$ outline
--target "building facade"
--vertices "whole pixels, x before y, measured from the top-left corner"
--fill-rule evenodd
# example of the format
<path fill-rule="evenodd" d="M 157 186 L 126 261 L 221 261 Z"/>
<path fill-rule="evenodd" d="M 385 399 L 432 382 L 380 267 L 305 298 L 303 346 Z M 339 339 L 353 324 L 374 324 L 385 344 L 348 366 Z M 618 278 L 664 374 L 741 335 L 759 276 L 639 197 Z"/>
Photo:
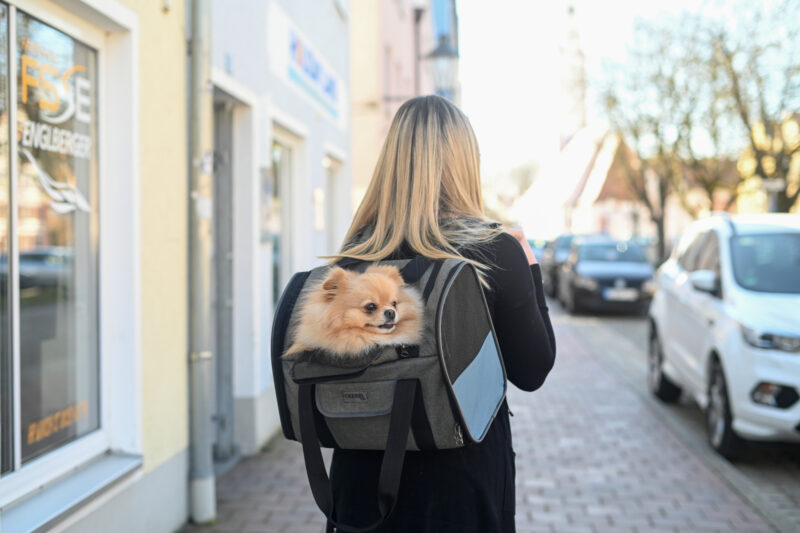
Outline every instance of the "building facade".
<path fill-rule="evenodd" d="M 413 97 L 436 92 L 430 61 L 426 58 L 443 38 L 457 51 L 458 41 L 456 5 L 454 0 L 351 0 L 351 17 L 350 80 L 352 100 L 352 204 L 355 211 L 365 193 L 394 114 L 403 102 Z M 451 93 L 444 95 L 459 104 L 461 90 L 456 81 Z M 458 81 L 458 65 L 455 61 L 453 79 Z"/>
<path fill-rule="evenodd" d="M 212 2 L 211 77 L 215 93 L 215 171 L 217 175 L 216 206 L 217 327 L 216 352 L 218 365 L 216 392 L 218 425 L 214 459 L 223 464 L 240 454 L 255 454 L 279 427 L 270 356 L 270 334 L 274 307 L 291 274 L 317 265 L 339 246 L 350 219 L 350 184 L 349 45 L 350 7 L 346 1 L 288 0 L 217 0 Z"/>
<path fill-rule="evenodd" d="M 186 127 L 185 98 L 186 60 L 185 15 L 182 2 L 115 0 L 88 1 L 11 0 L 0 5 L 0 284 L 0 529 L 4 533 L 35 530 L 108 531 L 108 523 L 121 524 L 115 531 L 168 531 L 186 518 L 186 476 L 188 460 L 186 301 L 187 199 Z"/>
<path fill-rule="evenodd" d="M 368 186 L 373 170 L 393 116 L 403 101 L 418 95 L 432 93 L 433 87 L 431 77 L 421 58 L 423 51 L 429 51 L 435 44 L 432 1 L 392 0 L 352 0 L 350 5 L 352 22 L 350 58 L 351 64 L 350 79 L 352 102 L 353 185 L 352 190 L 352 206 L 356 209 Z"/>
<path fill-rule="evenodd" d="M 193 514 L 191 403 L 190 358 L 210 356 L 213 371 L 209 385 L 214 473 L 223 473 L 243 455 L 256 453 L 280 428 L 271 373 L 270 332 L 274 306 L 291 273 L 316 266 L 339 245 L 351 217 L 349 54 L 350 7 L 347 0 L 211 0 L 209 87 L 213 89 L 213 150 L 197 161 L 190 158 L 189 74 L 190 10 L 201 3 L 170 0 L 11 0 L 0 6 L 0 351 L 0 531 L 143 532 L 175 531 Z M 213 350 L 190 357 L 189 206 L 202 211 L 213 233 L 212 306 Z M 190 171 L 195 165 L 213 177 L 212 203 L 190 197 Z"/>

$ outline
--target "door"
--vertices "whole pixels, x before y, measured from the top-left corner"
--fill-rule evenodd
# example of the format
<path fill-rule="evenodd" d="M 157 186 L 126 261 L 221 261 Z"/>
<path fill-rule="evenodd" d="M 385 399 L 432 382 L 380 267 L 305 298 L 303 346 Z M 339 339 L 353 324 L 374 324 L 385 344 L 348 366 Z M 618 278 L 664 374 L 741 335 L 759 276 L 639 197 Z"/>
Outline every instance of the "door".
<path fill-rule="evenodd" d="M 695 364 L 692 357 L 689 339 L 694 335 L 692 331 L 698 326 L 693 322 L 690 299 L 692 295 L 693 289 L 689 280 L 689 274 L 696 269 L 697 259 L 708 233 L 702 232 L 691 237 L 688 245 L 679 252 L 676 268 L 668 283 L 664 287 L 668 303 L 667 328 L 663 337 L 664 348 L 668 352 L 667 356 L 681 375 L 686 379 L 691 379 L 692 368 Z"/>
<path fill-rule="evenodd" d="M 220 462 L 230 462 L 237 456 L 237 450 L 234 442 L 233 423 L 233 229 L 233 177 L 232 160 L 233 134 L 233 109 L 231 103 L 219 103 L 215 105 L 214 125 L 215 144 L 214 165 L 214 259 L 215 275 L 214 282 L 215 340 L 215 391 L 216 409 L 215 413 L 216 433 L 214 448 L 214 460 Z"/>
<path fill-rule="evenodd" d="M 713 346 L 713 328 L 722 306 L 721 291 L 715 295 L 695 289 L 691 284 L 687 282 L 686 301 L 685 308 L 687 323 L 692 327 L 687 327 L 685 337 L 687 368 L 692 385 L 695 390 L 704 391 L 706 384 L 705 372 L 708 358 Z M 711 270 L 720 279 L 719 239 L 715 231 L 710 231 L 704 240 L 698 253 L 694 270 Z"/>

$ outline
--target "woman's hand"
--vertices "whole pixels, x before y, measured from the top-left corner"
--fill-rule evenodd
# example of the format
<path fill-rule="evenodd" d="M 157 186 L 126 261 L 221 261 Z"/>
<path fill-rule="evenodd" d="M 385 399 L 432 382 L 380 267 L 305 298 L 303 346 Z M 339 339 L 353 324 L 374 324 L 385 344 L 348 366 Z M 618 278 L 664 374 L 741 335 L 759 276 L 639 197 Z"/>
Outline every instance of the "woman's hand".
<path fill-rule="evenodd" d="M 514 237 L 521 245 L 525 254 L 529 264 L 532 265 L 537 263 L 537 261 L 529 243 L 528 242 L 523 233 L 522 230 L 514 228 L 505 228 L 505 231 Z"/>

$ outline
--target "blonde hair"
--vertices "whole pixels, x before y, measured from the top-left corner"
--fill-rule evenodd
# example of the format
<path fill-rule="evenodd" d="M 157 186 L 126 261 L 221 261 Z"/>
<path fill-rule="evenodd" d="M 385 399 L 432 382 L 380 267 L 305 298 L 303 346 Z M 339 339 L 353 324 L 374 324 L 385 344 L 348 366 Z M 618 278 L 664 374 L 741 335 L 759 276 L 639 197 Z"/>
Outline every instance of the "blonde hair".
<path fill-rule="evenodd" d="M 431 95 L 408 100 L 398 110 L 390 127 L 368 188 L 351 224 L 340 253 L 333 256 L 336 260 L 347 257 L 367 261 L 383 260 L 406 243 L 417 254 L 436 259 L 463 258 L 462 251 L 492 240 L 502 230 L 485 217 L 480 185 L 479 152 L 476 138 L 467 117 L 453 104 L 442 97 Z M 482 271 L 487 265 L 467 258 Z"/>

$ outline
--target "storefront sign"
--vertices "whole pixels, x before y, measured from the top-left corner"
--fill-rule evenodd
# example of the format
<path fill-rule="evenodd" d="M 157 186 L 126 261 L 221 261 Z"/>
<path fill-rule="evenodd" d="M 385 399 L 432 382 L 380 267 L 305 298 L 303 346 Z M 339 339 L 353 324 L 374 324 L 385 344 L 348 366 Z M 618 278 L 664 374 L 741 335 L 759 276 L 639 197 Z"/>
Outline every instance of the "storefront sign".
<path fill-rule="evenodd" d="M 269 11 L 268 38 L 268 51 L 271 68 L 274 74 L 309 100 L 329 118 L 345 130 L 347 124 L 346 107 L 343 102 L 347 92 L 342 80 L 307 37 L 294 25 L 286 13 L 272 2 Z"/>
<path fill-rule="evenodd" d="M 92 118 L 92 82 L 87 75 L 87 66 L 70 62 L 64 62 L 55 51 L 33 39 L 23 36 L 20 40 L 20 61 L 19 66 L 20 88 L 20 120 L 21 124 L 20 155 L 30 163 L 36 172 L 41 188 L 52 199 L 51 206 L 59 214 L 66 214 L 76 209 L 86 212 L 90 211 L 90 204 L 78 188 L 69 183 L 62 182 L 51 177 L 35 154 L 51 153 L 67 155 L 80 160 L 89 160 L 93 153 L 92 139 L 90 134 Z"/>
<path fill-rule="evenodd" d="M 89 414 L 88 401 L 82 401 L 57 412 L 40 420 L 33 422 L 28 425 L 27 436 L 27 444 L 30 445 L 42 440 L 61 430 L 65 429 L 74 424 L 80 419 L 88 418 Z"/>

